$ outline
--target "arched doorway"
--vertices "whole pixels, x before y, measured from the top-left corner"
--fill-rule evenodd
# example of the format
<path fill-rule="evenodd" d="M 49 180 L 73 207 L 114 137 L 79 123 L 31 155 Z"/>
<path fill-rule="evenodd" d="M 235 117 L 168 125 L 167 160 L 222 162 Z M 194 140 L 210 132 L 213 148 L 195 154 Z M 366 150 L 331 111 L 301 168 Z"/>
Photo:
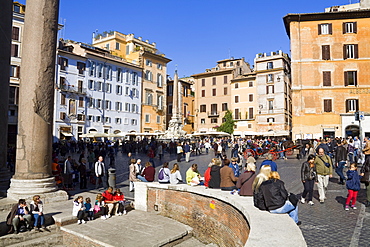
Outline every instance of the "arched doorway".
<path fill-rule="evenodd" d="M 348 125 L 345 129 L 345 137 L 347 138 L 348 136 L 355 137 L 355 136 L 359 136 L 359 126 L 357 125 Z"/>

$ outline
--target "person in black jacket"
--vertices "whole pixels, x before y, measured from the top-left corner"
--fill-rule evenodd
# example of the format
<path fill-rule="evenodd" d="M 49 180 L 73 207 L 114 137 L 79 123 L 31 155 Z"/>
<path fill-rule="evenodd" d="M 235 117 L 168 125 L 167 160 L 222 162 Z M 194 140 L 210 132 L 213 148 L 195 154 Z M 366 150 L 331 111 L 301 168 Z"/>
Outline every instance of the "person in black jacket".
<path fill-rule="evenodd" d="M 338 145 L 335 156 L 336 168 L 335 170 L 337 174 L 338 174 L 340 178 L 340 182 L 337 184 L 341 184 L 344 185 L 345 177 L 343 173 L 343 169 L 347 161 L 347 157 L 348 153 L 346 148 L 344 148 L 343 144 L 344 143 L 339 141 L 337 144 Z"/>
<path fill-rule="evenodd" d="M 280 180 L 279 173 L 274 171 L 270 173 L 269 179 L 261 184 L 260 188 L 266 208 L 270 213 L 274 213 L 281 214 L 288 213 L 290 217 L 294 220 L 297 225 L 299 225 L 302 223 L 298 219 L 298 206 L 294 206 L 288 199 L 288 193 L 284 186 L 284 182 Z"/>
<path fill-rule="evenodd" d="M 220 173 L 221 165 L 221 161 L 218 159 L 213 159 L 213 164 L 211 168 L 210 175 L 211 179 L 210 177 L 209 184 L 209 188 L 220 188 L 221 177 Z"/>
<path fill-rule="evenodd" d="M 307 158 L 307 161 L 302 164 L 301 173 L 301 180 L 303 184 L 304 188 L 304 190 L 301 197 L 301 203 L 305 203 L 305 198 L 308 193 L 308 204 L 312 206 L 314 204 L 312 200 L 313 194 L 314 183 L 317 182 L 317 177 L 316 168 L 314 163 L 315 159 L 314 155 L 310 154 Z"/>

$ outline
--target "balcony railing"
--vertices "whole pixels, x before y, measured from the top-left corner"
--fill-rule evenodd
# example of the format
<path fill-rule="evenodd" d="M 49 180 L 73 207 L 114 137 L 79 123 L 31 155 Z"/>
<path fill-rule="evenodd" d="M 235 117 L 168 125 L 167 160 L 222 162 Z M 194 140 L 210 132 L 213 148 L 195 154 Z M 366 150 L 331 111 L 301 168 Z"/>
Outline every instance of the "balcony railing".
<path fill-rule="evenodd" d="M 86 95 L 87 93 L 87 89 L 85 88 L 76 87 L 68 85 L 59 85 L 61 86 L 57 89 L 60 89 L 62 91 L 75 93 L 80 94 Z"/>
<path fill-rule="evenodd" d="M 218 117 L 220 113 L 219 111 L 209 111 L 211 112 L 207 112 L 208 117 Z"/>

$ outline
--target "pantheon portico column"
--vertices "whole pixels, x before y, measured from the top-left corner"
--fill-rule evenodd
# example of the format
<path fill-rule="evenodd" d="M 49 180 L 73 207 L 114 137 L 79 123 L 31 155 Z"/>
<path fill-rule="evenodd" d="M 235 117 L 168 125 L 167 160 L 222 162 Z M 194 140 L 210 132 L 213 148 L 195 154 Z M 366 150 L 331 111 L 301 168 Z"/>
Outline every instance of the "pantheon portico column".
<path fill-rule="evenodd" d="M 47 202 L 65 200 L 69 199 L 65 191 L 58 191 L 51 170 L 53 112 L 54 96 L 55 65 L 58 23 L 59 0 L 33 0 L 27 2 L 25 17 L 25 25 L 24 29 L 20 89 L 16 165 L 15 174 L 11 180 L 10 187 L 8 191 L 7 197 L 11 199 L 29 198 L 36 194 L 41 195 L 43 201 Z"/>

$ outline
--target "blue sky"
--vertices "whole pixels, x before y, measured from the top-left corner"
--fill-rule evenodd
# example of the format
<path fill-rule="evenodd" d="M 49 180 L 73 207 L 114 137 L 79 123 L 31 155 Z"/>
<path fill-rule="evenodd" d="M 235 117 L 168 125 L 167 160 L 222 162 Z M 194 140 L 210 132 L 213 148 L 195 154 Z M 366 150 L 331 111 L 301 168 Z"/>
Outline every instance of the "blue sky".
<path fill-rule="evenodd" d="M 157 44 L 157 48 L 173 61 L 168 64 L 168 73 L 172 78 L 176 64 L 180 78 L 205 71 L 205 69 L 215 67 L 216 61 L 232 57 L 239 58 L 244 57 L 246 61 L 253 65 L 254 54 L 279 50 L 289 53 L 289 40 L 286 34 L 282 18 L 289 13 L 300 13 L 323 12 L 326 7 L 341 5 L 358 2 L 358 0 L 267 0 L 263 1 L 237 0 L 154 0 L 108 0 L 104 1 L 98 0 L 83 1 L 79 0 L 60 0 L 60 11 L 59 15 L 60 23 L 65 23 L 64 38 L 87 43 L 91 43 L 92 34 L 97 28 L 99 32 L 114 30 L 125 34 L 134 33 L 136 37 L 141 37 Z"/>

